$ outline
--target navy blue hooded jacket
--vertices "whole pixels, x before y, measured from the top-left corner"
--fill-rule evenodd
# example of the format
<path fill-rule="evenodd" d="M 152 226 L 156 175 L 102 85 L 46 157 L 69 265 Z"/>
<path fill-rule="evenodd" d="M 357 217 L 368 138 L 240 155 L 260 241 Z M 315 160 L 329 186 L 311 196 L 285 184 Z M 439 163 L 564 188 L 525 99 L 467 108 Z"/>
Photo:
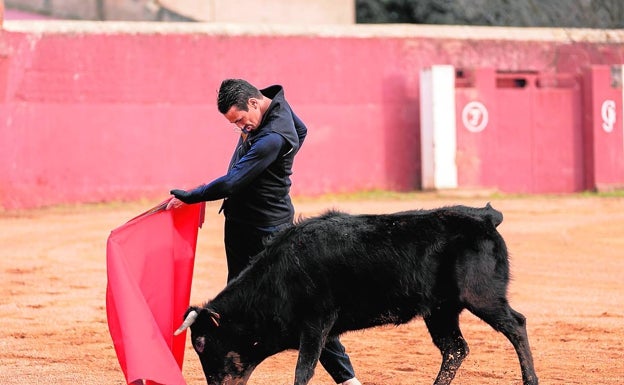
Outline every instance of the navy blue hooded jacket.
<path fill-rule="evenodd" d="M 241 137 L 232 157 L 227 174 L 207 184 L 190 191 L 185 203 L 193 203 L 226 198 L 222 207 L 227 219 L 253 225 L 257 227 L 268 227 L 293 222 L 294 210 L 290 197 L 291 176 L 294 158 L 306 137 L 307 129 L 303 122 L 297 117 L 285 99 L 283 86 L 275 85 L 259 91 L 272 100 L 259 125 L 255 130 L 251 131 L 245 140 Z"/>

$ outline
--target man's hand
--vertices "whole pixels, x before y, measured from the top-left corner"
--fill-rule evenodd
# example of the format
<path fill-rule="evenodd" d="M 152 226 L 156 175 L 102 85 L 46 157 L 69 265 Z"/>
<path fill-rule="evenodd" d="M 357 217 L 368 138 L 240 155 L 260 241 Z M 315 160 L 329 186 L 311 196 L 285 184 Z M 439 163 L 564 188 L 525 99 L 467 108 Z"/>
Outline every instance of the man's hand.
<path fill-rule="evenodd" d="M 175 209 L 183 206 L 185 203 L 174 197 L 167 203 L 166 208 L 166 210 Z"/>
<path fill-rule="evenodd" d="M 169 192 L 176 198 L 183 202 L 188 203 L 192 203 L 189 200 L 191 194 L 188 192 L 184 190 L 178 189 L 174 189 Z"/>
<path fill-rule="evenodd" d="M 178 208 L 182 206 L 186 203 L 187 204 L 192 202 L 188 202 L 189 197 L 190 193 L 184 190 L 178 189 L 174 189 L 170 191 L 170 193 L 175 196 L 168 203 L 166 209 L 168 210 L 174 208 Z"/>

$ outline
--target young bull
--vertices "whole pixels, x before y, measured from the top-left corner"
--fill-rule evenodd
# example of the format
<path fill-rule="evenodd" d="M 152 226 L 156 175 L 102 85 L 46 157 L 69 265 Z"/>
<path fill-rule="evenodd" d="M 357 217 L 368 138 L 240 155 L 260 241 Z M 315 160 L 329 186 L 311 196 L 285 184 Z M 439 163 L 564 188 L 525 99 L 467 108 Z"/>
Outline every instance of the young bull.
<path fill-rule="evenodd" d="M 537 381 L 525 325 L 525 317 L 511 308 L 506 298 L 509 275 L 508 253 L 503 239 L 495 228 L 502 222 L 502 214 L 488 205 L 483 208 L 457 206 L 384 215 L 350 215 L 338 212 L 329 212 L 321 216 L 304 220 L 275 236 L 244 272 L 212 300 L 199 307 L 190 307 L 176 335 L 190 326 L 192 344 L 198 354 L 209 385 L 245 385 L 253 370 L 266 358 L 287 349 L 299 349 L 294 385 L 306 385 L 312 376 L 325 340 L 328 336 L 390 323 L 400 325 L 422 315 L 435 344 L 442 352 L 442 363 L 434 385 L 450 384 L 469 350 L 459 327 L 459 313 L 467 309 L 507 337 L 513 345 L 519 358 L 524 385 L 537 385 Z"/>

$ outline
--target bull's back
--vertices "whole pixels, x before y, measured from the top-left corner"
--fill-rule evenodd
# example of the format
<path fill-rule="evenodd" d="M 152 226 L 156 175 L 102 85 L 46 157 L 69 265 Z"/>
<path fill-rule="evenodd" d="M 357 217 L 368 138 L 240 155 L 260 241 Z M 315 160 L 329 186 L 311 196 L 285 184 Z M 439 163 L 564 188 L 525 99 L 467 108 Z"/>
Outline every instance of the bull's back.
<path fill-rule="evenodd" d="M 330 309 L 340 309 L 340 317 L 337 323 L 338 332 L 388 323 L 404 323 L 418 315 L 426 314 L 437 301 L 458 297 L 458 270 L 470 270 L 471 259 L 480 259 L 475 265 L 495 266 L 501 260 L 506 264 L 506 252 L 502 239 L 495 228 L 500 221 L 491 206 L 480 209 L 457 207 L 426 211 L 421 210 L 385 215 L 351 215 L 333 212 L 300 223 L 283 239 L 277 243 L 284 249 L 274 251 L 283 265 L 292 267 L 295 276 L 305 273 L 312 287 L 306 289 L 322 307 L 307 307 L 301 311 L 324 311 Z M 474 253 L 485 245 L 486 252 Z"/>

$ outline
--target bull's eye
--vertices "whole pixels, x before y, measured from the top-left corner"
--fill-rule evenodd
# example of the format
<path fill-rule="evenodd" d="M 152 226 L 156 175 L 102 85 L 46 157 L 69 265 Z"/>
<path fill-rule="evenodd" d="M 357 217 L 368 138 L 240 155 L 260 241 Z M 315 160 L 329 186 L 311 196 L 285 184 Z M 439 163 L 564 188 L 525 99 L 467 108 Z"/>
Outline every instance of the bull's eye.
<path fill-rule="evenodd" d="M 193 344 L 193 346 L 197 353 L 201 353 L 204 351 L 205 345 L 205 337 L 201 336 L 196 338 Z"/>

